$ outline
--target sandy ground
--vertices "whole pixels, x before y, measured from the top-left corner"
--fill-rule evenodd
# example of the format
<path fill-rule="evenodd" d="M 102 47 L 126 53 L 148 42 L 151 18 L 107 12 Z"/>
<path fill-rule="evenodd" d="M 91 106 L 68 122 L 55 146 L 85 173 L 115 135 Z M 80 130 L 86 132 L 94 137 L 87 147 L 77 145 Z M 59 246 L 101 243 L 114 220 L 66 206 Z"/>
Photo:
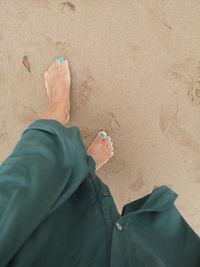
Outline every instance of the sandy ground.
<path fill-rule="evenodd" d="M 79 126 L 86 146 L 91 142 L 100 129 L 105 129 L 112 138 L 115 146 L 115 155 L 107 165 L 97 173 L 109 186 L 120 212 L 123 205 L 150 192 L 154 186 L 167 185 L 179 194 L 176 205 L 193 229 L 200 234 L 200 57 L 200 2 L 196 0 L 100 0 L 73 0 L 73 5 L 56 0 L 0 0 L 0 116 L 1 120 L 0 133 L 1 163 L 13 149 L 23 130 L 34 120 L 40 118 L 47 106 L 47 99 L 43 76 L 44 71 L 58 57 L 63 55 L 69 59 L 72 72 L 71 102 L 72 106 L 70 126 Z M 31 74 L 21 62 L 24 55 L 28 56 L 31 67 Z"/>

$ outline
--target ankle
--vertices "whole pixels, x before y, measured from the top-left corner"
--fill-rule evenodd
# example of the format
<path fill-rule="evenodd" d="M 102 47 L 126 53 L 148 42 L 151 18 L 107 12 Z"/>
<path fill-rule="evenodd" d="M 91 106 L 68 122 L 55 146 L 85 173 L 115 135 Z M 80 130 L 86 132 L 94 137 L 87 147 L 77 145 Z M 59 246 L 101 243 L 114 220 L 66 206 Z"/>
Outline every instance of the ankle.
<path fill-rule="evenodd" d="M 67 104 L 61 102 L 53 101 L 54 102 L 49 102 L 48 105 L 48 110 L 62 111 L 63 112 L 67 115 L 68 111 L 68 109 Z"/>
<path fill-rule="evenodd" d="M 59 122 L 65 126 L 66 125 L 66 121 L 68 117 L 68 111 L 67 106 L 62 103 L 59 103 L 55 102 L 48 105 L 48 109 L 47 110 L 42 117 L 42 118 L 47 119 L 51 119 L 59 121 Z"/>

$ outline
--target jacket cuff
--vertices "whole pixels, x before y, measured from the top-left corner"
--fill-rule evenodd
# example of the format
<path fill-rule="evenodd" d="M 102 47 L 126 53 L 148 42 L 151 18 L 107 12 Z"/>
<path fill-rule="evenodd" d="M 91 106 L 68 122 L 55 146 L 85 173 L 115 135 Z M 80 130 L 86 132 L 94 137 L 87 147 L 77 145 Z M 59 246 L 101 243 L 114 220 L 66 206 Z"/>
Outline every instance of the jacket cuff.
<path fill-rule="evenodd" d="M 26 128 L 22 134 L 23 134 L 27 131 L 31 129 L 39 129 L 44 130 L 53 134 L 57 134 L 55 133 L 59 130 L 61 132 L 65 131 L 66 127 L 59 122 L 59 121 L 51 119 L 40 119 L 33 122 Z"/>
<path fill-rule="evenodd" d="M 96 163 L 92 157 L 88 155 L 81 136 L 79 128 L 75 126 L 71 127 L 68 128 L 64 126 L 59 122 L 57 120 L 47 119 L 40 119 L 33 122 L 26 128 L 22 134 L 22 135 L 26 133 L 27 131 L 32 129 L 45 131 L 55 135 L 61 135 L 65 138 L 69 138 L 72 143 L 76 143 L 81 150 L 86 161 L 89 169 L 90 174 L 94 177 L 95 177 L 96 167 Z"/>

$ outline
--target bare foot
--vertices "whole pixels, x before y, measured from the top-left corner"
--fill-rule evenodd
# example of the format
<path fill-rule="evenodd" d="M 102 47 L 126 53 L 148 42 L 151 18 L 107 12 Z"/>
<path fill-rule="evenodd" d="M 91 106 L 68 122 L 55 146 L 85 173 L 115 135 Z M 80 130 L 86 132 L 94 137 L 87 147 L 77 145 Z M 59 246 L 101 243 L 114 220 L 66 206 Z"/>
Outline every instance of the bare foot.
<path fill-rule="evenodd" d="M 56 119 L 65 125 L 69 121 L 70 115 L 70 91 L 71 77 L 69 68 L 69 64 L 67 60 L 63 58 L 61 58 L 55 62 L 45 73 L 45 85 L 47 89 L 47 94 L 49 99 L 48 110 L 45 115 L 45 118 Z"/>
<path fill-rule="evenodd" d="M 100 131 L 92 143 L 89 147 L 87 151 L 87 154 L 93 158 L 96 163 L 96 170 L 100 169 L 114 154 L 113 149 L 113 144 L 111 140 L 111 137 L 107 135 L 104 131 Z"/>

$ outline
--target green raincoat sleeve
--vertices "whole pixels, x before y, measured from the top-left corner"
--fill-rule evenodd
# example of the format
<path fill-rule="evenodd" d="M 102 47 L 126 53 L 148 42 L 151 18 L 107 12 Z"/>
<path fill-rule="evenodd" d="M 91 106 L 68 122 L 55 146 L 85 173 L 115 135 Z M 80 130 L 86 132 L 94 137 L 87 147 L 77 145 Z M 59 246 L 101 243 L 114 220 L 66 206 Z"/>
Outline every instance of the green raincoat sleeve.
<path fill-rule="evenodd" d="M 0 167 L 0 266 L 5 266 L 23 244 L 36 227 L 73 193 L 84 179 L 89 173 L 89 171 L 85 149 L 81 141 L 79 129 L 76 127 L 65 128 L 62 124 L 54 120 L 45 120 L 41 119 L 34 122 L 23 132 L 19 141 L 9 157 L 4 161 Z M 66 191 L 64 195 L 63 199 L 59 197 L 64 190 Z"/>

